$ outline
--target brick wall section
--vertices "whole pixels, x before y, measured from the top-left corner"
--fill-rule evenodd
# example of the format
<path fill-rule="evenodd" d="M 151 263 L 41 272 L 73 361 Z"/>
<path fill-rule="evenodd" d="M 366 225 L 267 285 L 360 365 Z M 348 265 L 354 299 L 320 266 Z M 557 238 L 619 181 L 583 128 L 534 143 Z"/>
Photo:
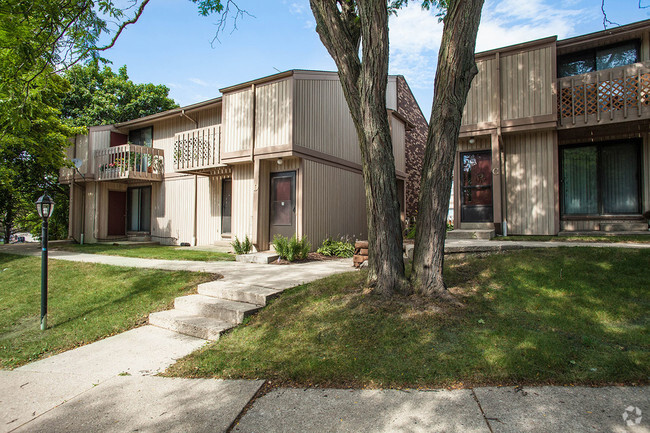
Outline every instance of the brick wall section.
<path fill-rule="evenodd" d="M 417 213 L 421 171 L 423 163 L 425 146 L 428 129 L 428 123 L 421 111 L 420 108 L 403 76 L 397 76 L 397 90 L 398 104 L 397 111 L 412 123 L 415 127 L 406 133 L 405 149 L 407 178 L 406 183 L 406 193 L 405 197 L 406 209 L 406 217 L 412 219 Z"/>

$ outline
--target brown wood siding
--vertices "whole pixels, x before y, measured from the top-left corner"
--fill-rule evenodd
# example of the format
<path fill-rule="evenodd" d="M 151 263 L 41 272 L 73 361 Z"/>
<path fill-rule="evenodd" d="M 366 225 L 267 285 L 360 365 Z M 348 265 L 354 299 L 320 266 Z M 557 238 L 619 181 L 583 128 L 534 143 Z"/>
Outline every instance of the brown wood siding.
<path fill-rule="evenodd" d="M 252 149 L 253 138 L 253 100 L 251 88 L 239 91 L 230 93 L 223 95 L 223 118 L 222 131 L 224 147 L 224 152 L 232 152 Z"/>
<path fill-rule="evenodd" d="M 304 179 L 303 208 L 303 233 L 312 244 L 312 249 L 317 249 L 327 237 L 335 237 L 348 236 L 365 239 L 367 235 L 365 204 L 365 196 L 362 175 L 338 168 L 308 160 L 303 160 Z"/>
<path fill-rule="evenodd" d="M 464 108 L 463 114 L 462 125 L 470 125 L 479 123 L 496 121 L 497 117 L 497 107 L 498 102 L 496 85 L 497 69 L 497 63 L 495 58 L 477 60 L 478 73 L 474 78 L 467 98 L 467 102 Z"/>
<path fill-rule="evenodd" d="M 254 165 L 251 163 L 246 164 L 234 165 L 232 169 L 232 177 L 233 181 L 232 188 L 232 237 L 237 236 L 242 241 L 247 234 L 252 240 L 253 208 L 254 178 Z"/>
<path fill-rule="evenodd" d="M 294 106 L 294 144 L 359 164 L 361 160 L 356 132 L 339 80 L 332 80 L 295 79 Z"/>
<path fill-rule="evenodd" d="M 258 86 L 255 90 L 255 148 L 260 148 L 281 145 L 290 144 L 291 140 L 292 111 L 292 100 L 291 96 L 292 84 L 292 80 L 286 79 L 281 81 Z"/>
<path fill-rule="evenodd" d="M 555 73 L 552 67 L 553 63 L 551 45 L 540 48 L 501 56 L 500 64 L 501 74 L 501 88 L 503 93 L 502 102 L 502 119 L 506 120 L 553 114 L 553 85 Z"/>
<path fill-rule="evenodd" d="M 554 131 L 503 136 L 505 149 L 506 191 L 506 216 L 508 227 L 508 233 L 515 235 L 551 235 L 556 234 L 555 221 L 555 206 L 556 200 L 554 186 L 555 181 L 553 161 L 554 155 Z"/>

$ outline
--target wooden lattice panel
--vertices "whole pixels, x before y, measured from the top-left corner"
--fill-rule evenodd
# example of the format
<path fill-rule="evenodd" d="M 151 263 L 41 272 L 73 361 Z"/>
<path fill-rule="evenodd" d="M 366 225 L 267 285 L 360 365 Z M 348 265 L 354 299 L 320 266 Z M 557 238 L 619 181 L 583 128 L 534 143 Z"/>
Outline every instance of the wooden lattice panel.
<path fill-rule="evenodd" d="M 562 88 L 561 91 L 561 97 L 559 98 L 560 104 L 560 112 L 562 117 L 572 117 L 572 98 L 573 88 Z"/>
<path fill-rule="evenodd" d="M 598 98 L 597 87 L 595 83 L 585 85 L 586 89 L 585 90 L 586 99 L 585 103 L 586 107 L 587 114 L 596 114 L 598 110 Z"/>
<path fill-rule="evenodd" d="M 641 103 L 645 105 L 650 105 L 650 74 L 647 73 L 640 76 L 639 91 L 639 96 L 641 99 Z"/>

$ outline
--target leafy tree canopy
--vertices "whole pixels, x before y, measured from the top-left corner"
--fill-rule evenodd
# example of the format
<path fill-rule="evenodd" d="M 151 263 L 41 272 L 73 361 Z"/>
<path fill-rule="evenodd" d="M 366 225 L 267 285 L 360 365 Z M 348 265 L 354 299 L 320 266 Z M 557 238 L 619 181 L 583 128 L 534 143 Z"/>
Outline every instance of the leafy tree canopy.
<path fill-rule="evenodd" d="M 153 114 L 174 108 L 178 106 L 173 100 L 168 97 L 169 89 L 165 85 L 143 84 L 135 84 L 128 78 L 126 65 L 120 68 L 117 74 L 112 71 L 110 67 L 99 68 L 97 61 L 84 66 L 75 65 L 63 75 L 71 83 L 72 89 L 63 100 L 62 115 L 68 124 L 76 126 L 87 126 L 117 123 Z"/>

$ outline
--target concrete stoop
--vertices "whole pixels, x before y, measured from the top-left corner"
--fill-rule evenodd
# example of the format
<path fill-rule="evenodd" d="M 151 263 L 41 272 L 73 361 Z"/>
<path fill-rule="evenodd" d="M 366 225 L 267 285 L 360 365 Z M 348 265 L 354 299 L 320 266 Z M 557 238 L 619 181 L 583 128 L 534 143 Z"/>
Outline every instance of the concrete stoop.
<path fill-rule="evenodd" d="M 267 304 L 269 300 L 283 291 L 266 287 L 219 280 L 198 285 L 198 294 L 175 298 L 174 309 L 150 314 L 149 319 L 149 324 L 183 334 L 214 341 L 218 339 L 223 333 L 241 323 L 248 316 L 254 313 Z"/>
<path fill-rule="evenodd" d="M 489 240 L 495 237 L 495 229 L 455 229 L 446 233 L 446 238 L 459 240 L 464 239 L 474 239 Z"/>

